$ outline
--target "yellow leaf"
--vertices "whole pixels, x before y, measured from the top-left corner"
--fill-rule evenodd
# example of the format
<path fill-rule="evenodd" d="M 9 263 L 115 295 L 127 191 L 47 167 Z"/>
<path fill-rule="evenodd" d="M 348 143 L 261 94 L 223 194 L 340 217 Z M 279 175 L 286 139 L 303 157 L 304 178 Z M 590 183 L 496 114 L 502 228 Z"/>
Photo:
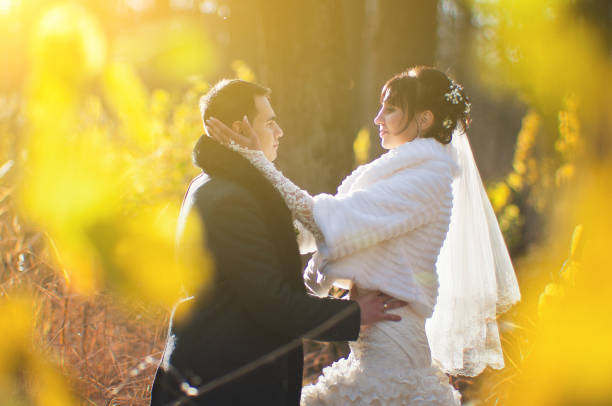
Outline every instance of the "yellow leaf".
<path fill-rule="evenodd" d="M 366 127 L 362 127 L 359 131 L 354 141 L 353 146 L 355 161 L 357 165 L 361 165 L 368 162 L 371 144 L 370 139 L 370 133 Z"/>

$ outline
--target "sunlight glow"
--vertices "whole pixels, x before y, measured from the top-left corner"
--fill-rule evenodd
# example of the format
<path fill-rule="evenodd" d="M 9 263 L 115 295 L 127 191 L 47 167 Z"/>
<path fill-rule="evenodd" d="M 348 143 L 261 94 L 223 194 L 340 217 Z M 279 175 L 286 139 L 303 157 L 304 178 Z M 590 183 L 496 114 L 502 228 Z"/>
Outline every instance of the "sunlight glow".
<path fill-rule="evenodd" d="M 19 0 L 0 0 L 0 15 L 4 15 L 9 14 L 12 10 L 12 9 L 17 7 Z"/>
<path fill-rule="evenodd" d="M 141 12 L 151 7 L 153 2 L 151 1 L 153 0 L 125 0 L 125 5 L 129 8 L 137 12 Z"/>
<path fill-rule="evenodd" d="M 170 6 L 175 9 L 182 10 L 190 10 L 194 8 L 194 0 L 171 0 L 170 2 Z"/>
<path fill-rule="evenodd" d="M 216 1 L 207 0 L 203 1 L 200 5 L 200 11 L 205 14 L 212 14 L 216 12 L 217 6 Z"/>

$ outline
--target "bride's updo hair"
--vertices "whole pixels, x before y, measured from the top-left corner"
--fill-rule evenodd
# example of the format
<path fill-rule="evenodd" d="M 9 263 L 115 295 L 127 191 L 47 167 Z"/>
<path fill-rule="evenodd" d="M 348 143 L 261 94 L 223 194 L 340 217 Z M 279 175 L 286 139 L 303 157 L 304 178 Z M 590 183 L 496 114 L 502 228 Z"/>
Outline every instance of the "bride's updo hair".
<path fill-rule="evenodd" d="M 381 103 L 384 101 L 401 109 L 404 114 L 404 122 L 408 125 L 417 112 L 429 110 L 434 114 L 434 124 L 423 134 L 419 135 L 424 138 L 434 138 L 442 144 L 447 144 L 451 142 L 453 132 L 457 129 L 464 132 L 468 127 L 470 122 L 470 103 L 461 86 L 439 70 L 431 67 L 423 66 L 418 66 L 395 75 L 385 83 L 381 93 Z"/>

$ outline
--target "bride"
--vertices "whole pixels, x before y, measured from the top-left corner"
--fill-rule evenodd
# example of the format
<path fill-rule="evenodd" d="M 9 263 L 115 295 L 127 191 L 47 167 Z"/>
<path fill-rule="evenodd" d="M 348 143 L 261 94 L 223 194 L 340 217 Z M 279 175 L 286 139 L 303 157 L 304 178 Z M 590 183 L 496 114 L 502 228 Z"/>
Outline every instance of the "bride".
<path fill-rule="evenodd" d="M 460 405 L 460 395 L 450 384 L 446 374 L 476 376 L 487 366 L 502 368 L 504 363 L 495 316 L 520 300 L 518 285 L 507 250 L 475 164 L 465 131 L 469 123 L 470 104 L 461 87 L 441 71 L 428 67 L 416 67 L 392 77 L 382 88 L 380 110 L 374 120 L 378 126 L 382 145 L 388 152 L 370 163 L 359 167 L 342 182 L 336 195 L 321 194 L 313 197 L 283 176 L 263 154 L 258 139 L 246 119 L 239 134 L 215 119 L 207 120 L 207 130 L 212 137 L 238 151 L 269 179 L 282 195 L 302 231 L 300 239 L 305 245 L 310 232 L 316 243 L 316 250 L 304 273 L 305 282 L 317 294 L 326 295 L 332 284 L 351 289 L 351 295 L 377 289 L 410 305 L 391 311 L 403 319 L 399 322 L 381 322 L 362 329 L 358 340 L 350 344 L 351 354 L 324 369 L 316 384 L 304 387 L 301 401 L 304 406 L 323 405 Z"/>

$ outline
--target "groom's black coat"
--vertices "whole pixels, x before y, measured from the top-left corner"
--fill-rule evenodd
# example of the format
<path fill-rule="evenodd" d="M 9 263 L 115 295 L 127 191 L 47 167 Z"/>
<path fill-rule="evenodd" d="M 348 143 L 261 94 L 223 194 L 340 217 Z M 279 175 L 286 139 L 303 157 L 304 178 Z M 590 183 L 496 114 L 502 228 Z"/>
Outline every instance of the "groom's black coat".
<path fill-rule="evenodd" d="M 298 405 L 302 380 L 303 355 L 300 337 L 306 336 L 325 341 L 355 340 L 358 336 L 360 316 L 357 303 L 340 300 L 315 298 L 306 293 L 301 274 L 301 262 L 290 213 L 279 193 L 245 158 L 203 136 L 194 149 L 194 160 L 205 172 L 191 184 L 183 203 L 182 216 L 193 210 L 201 217 L 206 237 L 206 248 L 213 258 L 215 269 L 212 286 L 192 300 L 189 316 L 171 322 L 169 335 L 175 346 L 168 345 L 163 358 L 170 367 L 159 366 L 152 391 L 152 405 L 170 404 L 177 399 L 187 397 L 178 389 L 184 381 L 195 387 L 208 383 L 272 352 L 297 339 L 297 345 L 252 371 L 200 396 L 187 398 L 184 404 L 203 405 Z M 328 329 L 314 336 L 308 333 L 339 313 L 346 315 Z"/>

